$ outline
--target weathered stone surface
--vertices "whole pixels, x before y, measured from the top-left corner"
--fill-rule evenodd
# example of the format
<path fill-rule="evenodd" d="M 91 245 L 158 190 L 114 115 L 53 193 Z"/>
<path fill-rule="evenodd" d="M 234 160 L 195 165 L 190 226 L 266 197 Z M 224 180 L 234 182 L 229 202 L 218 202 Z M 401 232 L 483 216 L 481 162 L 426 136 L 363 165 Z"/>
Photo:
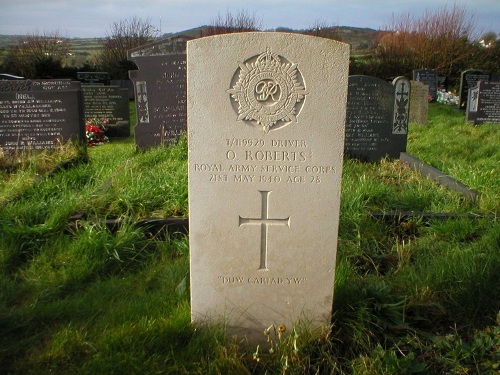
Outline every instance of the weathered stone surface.
<path fill-rule="evenodd" d="M 427 124 L 428 120 L 428 104 L 429 86 L 421 82 L 412 80 L 411 83 L 410 108 L 409 118 L 409 122 L 420 124 Z"/>
<path fill-rule="evenodd" d="M 80 82 L 65 80 L 23 80 L 13 81 L 0 81 L 0 148 L 5 151 L 14 151 L 52 149 L 70 140 L 85 140 L 82 106 L 81 89 Z"/>
<path fill-rule="evenodd" d="M 224 322 L 231 334 L 245 335 L 252 342 L 263 341 L 265 328 L 282 324 L 289 328 L 299 320 L 310 323 L 312 328 L 329 324 L 331 318 L 337 238 L 347 90 L 349 47 L 341 42 L 297 34 L 275 33 L 243 33 L 209 37 L 188 42 L 188 129 L 189 151 L 189 199 L 192 318 L 194 322 Z"/>

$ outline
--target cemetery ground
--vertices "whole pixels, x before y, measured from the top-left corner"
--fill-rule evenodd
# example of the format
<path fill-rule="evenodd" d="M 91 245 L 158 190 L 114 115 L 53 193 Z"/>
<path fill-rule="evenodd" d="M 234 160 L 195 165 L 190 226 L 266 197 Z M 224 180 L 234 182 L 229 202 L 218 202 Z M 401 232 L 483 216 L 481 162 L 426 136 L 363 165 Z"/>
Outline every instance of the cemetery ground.
<path fill-rule="evenodd" d="M 370 165 L 345 159 L 343 175 L 337 269 L 331 330 L 315 333 L 308 331 L 306 321 L 295 327 L 271 327 L 269 347 L 243 349 L 233 338 L 224 336 L 223 326 L 210 327 L 190 325 L 188 240 L 186 234 L 166 235 L 135 225 L 141 218 L 188 217 L 186 138 L 176 145 L 137 152 L 132 139 L 120 140 L 88 149 L 88 162 L 81 149 L 67 145 L 56 152 L 30 155 L 16 168 L 0 169 L 0 372 L 6 374 L 150 374 L 154 373 L 191 374 L 329 374 L 499 374 L 500 368 L 500 230 L 499 125 L 473 126 L 464 122 L 464 114 L 452 107 L 432 104 L 427 126 L 410 124 L 408 152 L 481 193 L 481 199 L 474 203 L 417 173 L 399 161 L 384 160 Z M 411 216 L 398 219 L 373 217 L 372 211 L 397 211 L 467 213 L 466 217 L 439 217 Z M 118 228 L 108 228 L 104 219 L 122 219 Z M 71 157 L 75 163 L 60 164 Z"/>

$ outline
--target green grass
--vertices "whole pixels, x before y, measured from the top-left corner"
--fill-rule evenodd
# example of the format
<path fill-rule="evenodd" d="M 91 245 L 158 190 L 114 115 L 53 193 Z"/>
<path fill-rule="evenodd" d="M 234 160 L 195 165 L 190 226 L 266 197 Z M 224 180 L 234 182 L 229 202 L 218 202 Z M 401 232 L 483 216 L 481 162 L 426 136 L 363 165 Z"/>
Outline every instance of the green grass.
<path fill-rule="evenodd" d="M 163 239 L 133 225 L 141 218 L 187 216 L 187 147 L 185 138 L 173 147 L 137 152 L 132 138 L 88 149 L 89 163 L 83 158 L 69 169 L 53 172 L 56 165 L 80 152 L 71 146 L 54 153 L 30 154 L 14 169 L 0 172 L 0 373 L 11 374 L 284 374 L 443 374 L 499 374 L 500 354 L 500 225 L 497 219 L 434 219 L 412 218 L 394 222 L 375 219 L 369 212 L 400 210 L 490 214 L 499 212 L 498 151 L 499 125 L 474 126 L 463 123 L 463 114 L 449 107 L 431 105 L 428 126 L 413 125 L 410 129 L 409 152 L 483 193 L 478 205 L 422 176 L 398 161 L 385 160 L 369 165 L 346 159 L 344 166 L 336 280 L 332 326 L 317 335 L 309 331 L 304 323 L 281 335 L 276 326 L 269 331 L 272 351 L 256 348 L 246 350 L 224 334 L 223 326 L 193 327 L 190 323 L 189 290 L 189 248 L 187 236 Z M 100 222 L 106 218 L 120 218 L 125 223 L 114 233 Z"/>
<path fill-rule="evenodd" d="M 423 161 L 450 175 L 471 188 L 478 190 L 482 195 L 479 207 L 483 212 L 500 213 L 500 180 L 498 176 L 499 172 L 500 150 L 498 146 L 500 139 L 499 124 L 486 124 L 475 126 L 464 122 L 464 113 L 453 106 L 437 106 L 430 106 L 430 119 L 428 125 L 415 125 L 409 129 L 409 146 L 408 151 L 418 157 Z"/>

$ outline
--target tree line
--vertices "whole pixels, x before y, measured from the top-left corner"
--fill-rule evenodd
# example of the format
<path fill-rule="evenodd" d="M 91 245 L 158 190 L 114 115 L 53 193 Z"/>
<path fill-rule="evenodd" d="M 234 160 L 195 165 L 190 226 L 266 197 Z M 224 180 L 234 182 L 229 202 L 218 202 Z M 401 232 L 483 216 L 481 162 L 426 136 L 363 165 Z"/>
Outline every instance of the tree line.
<path fill-rule="evenodd" d="M 500 43 L 495 32 L 482 33 L 477 31 L 475 20 L 465 7 L 456 4 L 452 7 L 444 7 L 432 12 L 428 10 L 418 17 L 409 13 L 396 16 L 382 29 L 378 33 L 372 43 L 377 46 L 371 54 L 351 57 L 350 74 L 364 74 L 386 79 L 401 75 L 411 77 L 412 70 L 425 68 L 434 69 L 457 84 L 461 71 L 472 68 L 495 72 L 500 72 Z M 127 50 L 155 41 L 159 36 L 159 32 L 148 19 L 132 17 L 111 23 L 109 31 L 104 39 L 99 53 L 79 67 L 69 66 L 66 62 L 71 49 L 70 40 L 61 36 L 59 32 L 41 34 L 35 33 L 21 37 L 18 42 L 7 50 L 0 71 L 28 78 L 76 78 L 76 71 L 106 71 L 115 79 L 127 79 L 129 70 L 136 69 L 135 65 L 127 59 Z M 227 33 L 251 31 L 264 31 L 262 25 L 255 15 L 243 10 L 234 15 L 228 12 L 225 16 L 220 15 L 207 26 L 201 28 L 200 37 Z M 337 27 L 328 25 L 322 22 L 317 22 L 308 29 L 299 31 L 304 34 L 343 41 Z"/>

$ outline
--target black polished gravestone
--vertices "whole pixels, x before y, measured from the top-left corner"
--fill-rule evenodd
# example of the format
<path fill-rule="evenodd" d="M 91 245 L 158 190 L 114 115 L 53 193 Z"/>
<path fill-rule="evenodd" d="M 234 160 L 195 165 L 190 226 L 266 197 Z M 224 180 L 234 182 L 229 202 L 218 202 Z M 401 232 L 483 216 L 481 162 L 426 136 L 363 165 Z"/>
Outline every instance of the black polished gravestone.
<path fill-rule="evenodd" d="M 500 124 L 500 82 L 493 82 L 479 81 L 477 87 L 470 89 L 469 94 L 467 108 L 466 120 L 475 124 L 491 123 Z"/>
<path fill-rule="evenodd" d="M 121 88 L 117 86 L 87 85 L 82 85 L 83 94 L 84 114 L 85 121 L 97 120 L 100 124 L 104 120 L 109 121 L 106 130 L 106 135 L 110 137 L 126 137 L 130 136 L 130 122 L 128 88 Z"/>
<path fill-rule="evenodd" d="M 65 80 L 25 80 L 21 81 L 0 81 L 0 148 L 4 151 L 15 151 L 53 149 L 70 140 L 77 141 L 83 141 L 85 137 L 83 118 L 81 86 L 80 82 Z"/>
<path fill-rule="evenodd" d="M 459 98 L 460 96 L 459 105 L 460 109 L 466 110 L 467 105 L 468 95 L 469 89 L 476 87 L 479 81 L 489 81 L 490 77 L 490 74 L 484 71 L 480 70 L 466 70 L 461 73 L 460 85 Z"/>
<path fill-rule="evenodd" d="M 436 70 L 428 69 L 423 69 L 419 70 L 413 70 L 413 80 L 423 82 L 424 84 L 429 86 L 429 101 L 432 102 L 436 101 L 437 97 L 438 81 L 438 75 Z"/>
<path fill-rule="evenodd" d="M 375 77 L 365 76 L 349 76 L 345 144 L 345 154 L 349 157 L 358 159 L 362 161 L 375 162 L 385 157 L 394 158 L 399 158 L 401 152 L 406 151 L 409 114 L 410 81 L 404 77 L 397 77 L 392 84 Z"/>
<path fill-rule="evenodd" d="M 187 109 L 186 42 L 192 37 L 178 36 L 142 46 L 128 51 L 128 59 L 136 64 L 140 70 L 129 71 L 130 79 L 134 82 L 137 125 L 134 130 L 136 145 L 140 148 L 147 148 L 169 143 L 177 140 L 187 129 Z"/>
<path fill-rule="evenodd" d="M 110 85 L 113 86 L 119 86 L 120 88 L 124 88 L 128 90 L 129 94 L 128 93 L 129 100 L 134 100 L 134 90 L 133 83 L 131 80 L 127 79 L 128 80 L 110 80 Z"/>
<path fill-rule="evenodd" d="M 449 80 L 447 76 L 442 75 L 438 75 L 437 78 L 437 88 L 438 90 L 447 92 L 448 90 Z"/>

